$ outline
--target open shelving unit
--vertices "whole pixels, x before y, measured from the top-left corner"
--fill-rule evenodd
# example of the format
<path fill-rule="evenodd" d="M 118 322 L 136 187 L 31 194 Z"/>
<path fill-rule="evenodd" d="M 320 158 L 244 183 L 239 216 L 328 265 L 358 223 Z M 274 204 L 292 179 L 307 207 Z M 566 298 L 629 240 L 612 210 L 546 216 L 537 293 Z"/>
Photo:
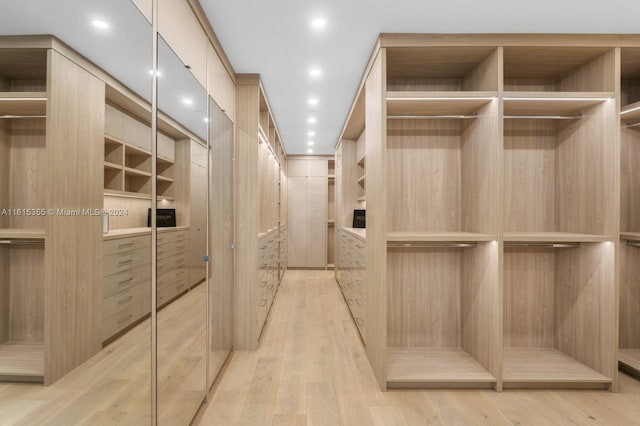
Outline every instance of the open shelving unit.
<path fill-rule="evenodd" d="M 640 306 L 640 177 L 637 172 L 640 160 L 640 102 L 640 47 L 621 49 L 621 101 L 620 122 L 621 144 L 621 170 L 620 267 L 619 364 L 626 371 L 640 378 Z"/>
<path fill-rule="evenodd" d="M 336 236 L 335 227 L 336 199 L 336 188 L 335 184 L 336 176 L 336 168 L 334 159 L 329 159 L 327 162 L 327 183 L 328 187 L 327 196 L 328 197 L 327 204 L 327 244 L 326 269 L 335 269 Z"/>
<path fill-rule="evenodd" d="M 382 34 L 370 60 L 339 141 L 336 156 L 344 164 L 366 158 L 367 173 L 347 170 L 336 176 L 342 207 L 338 207 L 338 232 L 346 232 L 353 204 L 363 199 L 366 180 L 367 229 L 366 238 L 367 303 L 364 316 L 367 327 L 366 353 L 381 387 L 415 387 L 588 388 L 617 390 L 616 326 L 620 323 L 620 363 L 638 371 L 640 299 L 638 259 L 640 242 L 640 179 L 636 173 L 640 150 L 640 64 L 639 36 Z M 366 140 L 366 150 L 356 153 L 352 145 L 358 140 Z M 618 287 L 622 298 L 618 313 Z"/>

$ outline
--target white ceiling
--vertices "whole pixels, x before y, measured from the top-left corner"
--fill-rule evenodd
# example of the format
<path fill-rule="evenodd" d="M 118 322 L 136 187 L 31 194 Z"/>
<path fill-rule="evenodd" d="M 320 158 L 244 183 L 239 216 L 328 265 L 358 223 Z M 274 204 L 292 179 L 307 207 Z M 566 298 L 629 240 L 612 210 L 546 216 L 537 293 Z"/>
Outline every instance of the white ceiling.
<path fill-rule="evenodd" d="M 307 154 L 308 130 L 316 131 L 314 154 L 332 154 L 377 35 L 382 32 L 435 33 L 640 33 L 640 0 L 541 0 L 531 1 L 501 0 L 436 2 L 424 0 L 231 0 L 200 0 L 237 73 L 260 73 L 288 154 Z M 322 31 L 311 28 L 311 19 L 322 16 L 328 23 Z M 309 69 L 315 66 L 322 67 L 323 76 L 316 80 L 309 77 Z M 317 108 L 310 107 L 307 101 L 312 95 L 320 99 Z M 306 122 L 309 115 L 317 116 L 317 124 L 313 127 Z"/>

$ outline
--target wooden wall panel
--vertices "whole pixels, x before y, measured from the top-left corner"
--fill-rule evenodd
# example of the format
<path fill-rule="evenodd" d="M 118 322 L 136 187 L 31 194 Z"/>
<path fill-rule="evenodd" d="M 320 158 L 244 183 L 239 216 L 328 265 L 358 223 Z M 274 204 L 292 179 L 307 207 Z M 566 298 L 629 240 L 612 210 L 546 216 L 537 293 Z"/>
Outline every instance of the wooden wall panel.
<path fill-rule="evenodd" d="M 109 230 L 132 228 L 145 227 L 147 226 L 148 209 L 151 207 L 151 200 L 120 197 L 105 196 L 103 201 L 104 209 L 109 210 L 125 210 L 129 213 L 121 216 L 115 215 L 109 217 Z M 177 215 L 181 214 L 178 211 Z"/>
<path fill-rule="evenodd" d="M 308 240 L 309 235 L 307 231 L 309 213 L 308 209 L 307 190 L 307 177 L 296 177 L 288 176 L 288 232 L 289 236 L 288 247 L 288 265 L 291 267 L 307 267 L 307 249 L 312 242 Z"/>
<path fill-rule="evenodd" d="M 44 283 L 45 279 L 44 260 L 44 245 L 20 245 L 9 248 L 9 270 L 10 280 L 9 315 L 10 329 L 8 340 L 22 342 L 42 342 L 44 338 Z"/>
<path fill-rule="evenodd" d="M 13 120 L 11 134 L 10 185 L 10 199 L 9 206 L 13 208 L 44 208 L 45 183 L 49 182 L 42 171 L 46 170 L 45 163 L 45 119 L 21 119 Z M 10 221 L 10 228 L 45 228 L 45 216 L 11 216 Z"/>
<path fill-rule="evenodd" d="M 613 235 L 617 230 L 617 223 L 619 219 L 619 207 L 616 207 L 620 165 L 619 149 L 615 135 L 618 127 L 614 99 L 582 111 L 582 118 L 559 126 L 558 139 L 558 147 L 556 155 L 557 203 L 558 230 L 564 232 L 577 232 L 607 235 Z"/>
<path fill-rule="evenodd" d="M 349 228 L 352 227 L 353 215 L 353 210 L 361 208 L 356 201 L 357 197 L 357 182 L 358 176 L 357 155 L 357 148 L 356 143 L 345 139 L 341 143 L 341 172 L 342 174 L 340 196 L 341 204 L 339 212 L 340 218 L 340 226 Z"/>
<path fill-rule="evenodd" d="M 461 124 L 459 120 L 393 120 L 388 123 L 387 152 L 388 179 L 385 184 L 387 188 L 389 207 L 387 224 L 389 231 L 461 231 Z M 368 174 L 367 196 L 372 187 L 370 179 L 375 170 Z M 370 162 L 367 149 L 367 161 Z"/>
<path fill-rule="evenodd" d="M 11 120 L 0 120 L 0 209 L 10 208 L 10 189 L 11 165 L 11 145 L 10 126 Z M 0 229 L 9 227 L 9 216 L 5 215 L 0 215 Z"/>
<path fill-rule="evenodd" d="M 46 220 L 45 281 L 44 300 L 45 324 L 45 384 L 52 383 L 100 350 L 102 341 L 100 336 L 102 295 L 100 283 L 102 278 L 102 218 L 97 216 L 55 217 L 49 216 Z M 105 84 L 53 50 L 49 52 L 46 156 L 45 160 L 46 208 L 99 209 L 103 204 L 103 168 L 88 166 L 102 163 L 104 151 Z"/>
<path fill-rule="evenodd" d="M 551 249 L 531 249 L 510 248 L 505 249 L 504 262 L 504 347 L 545 347 L 549 348 L 554 347 L 554 329 L 555 278 L 556 262 L 555 251 Z"/>
<path fill-rule="evenodd" d="M 555 347 L 561 351 L 607 376 L 613 378 L 617 368 L 617 348 L 615 335 L 617 328 L 617 307 L 615 281 L 615 245 L 609 242 L 594 244 L 584 244 L 578 249 L 561 250 L 557 252 L 556 269 L 555 310 L 556 324 Z"/>
<path fill-rule="evenodd" d="M 10 277 L 10 248 L 0 246 L 0 344 L 9 340 L 10 330 L 10 296 L 11 292 Z"/>
<path fill-rule="evenodd" d="M 546 120 L 505 120 L 504 131 L 504 231 L 514 231 L 549 232 L 556 229 L 556 137 L 556 123 Z"/>
<path fill-rule="evenodd" d="M 211 44 L 207 43 L 207 63 L 208 91 L 210 95 L 228 118 L 233 121 L 235 118 L 235 85 L 215 50 Z"/>
<path fill-rule="evenodd" d="M 189 191 L 189 203 L 188 217 L 190 229 L 189 236 L 190 253 L 189 256 L 189 281 L 191 285 L 198 283 L 206 277 L 206 266 L 202 258 L 206 254 L 207 226 L 207 185 L 208 181 L 207 168 L 200 165 L 194 162 L 190 162 Z M 206 158 L 207 152 L 206 148 L 195 142 L 192 142 L 186 146 L 192 150 L 202 151 Z M 231 221 L 227 226 L 231 226 L 233 222 Z M 212 235 L 217 235 L 217 233 L 212 233 Z"/>
<path fill-rule="evenodd" d="M 9 248 L 0 246 L 0 344 L 9 339 L 9 299 L 10 295 L 9 254 Z M 9 120 L 0 120 L 0 210 L 10 207 L 9 191 L 10 173 L 10 147 Z M 0 229 L 9 227 L 9 217 L 0 215 Z M 2 84 L 0 80 L 0 89 Z"/>
<path fill-rule="evenodd" d="M 498 49 L 497 48 L 476 66 L 465 76 L 462 89 L 470 91 L 497 91 L 500 82 L 498 69 L 501 65 L 500 56 Z"/>
<path fill-rule="evenodd" d="M 477 248 L 462 250 L 461 255 L 461 263 L 462 267 L 460 285 L 460 302 L 461 346 L 490 372 L 497 377 L 501 374 L 500 353 L 502 349 L 500 335 L 501 331 L 500 324 L 501 312 L 498 308 L 500 304 L 500 292 L 498 264 L 499 246 L 496 241 L 487 243 L 479 244 Z"/>
<path fill-rule="evenodd" d="M 327 250 L 327 213 L 326 209 L 327 201 L 327 177 L 308 177 L 307 180 L 307 190 L 306 188 L 308 206 L 307 231 L 308 237 L 306 266 L 317 268 L 324 268 L 326 264 Z M 293 221 L 293 215 L 297 215 L 297 212 L 291 211 L 290 217 Z M 292 233 L 292 238 L 297 238 Z"/>
<path fill-rule="evenodd" d="M 234 181 L 235 193 L 239 195 L 235 200 L 236 238 L 237 243 L 236 252 L 235 286 L 234 295 L 234 349 L 256 349 L 259 331 L 255 312 L 257 304 L 257 294 L 253 289 L 258 279 L 258 270 L 252 266 L 257 265 L 258 239 L 258 218 L 260 213 L 258 209 L 259 192 L 258 183 L 258 142 L 256 136 L 259 114 L 259 89 L 257 85 L 245 84 L 237 84 L 236 89 L 236 136 Z"/>
<path fill-rule="evenodd" d="M 620 348 L 640 348 L 640 249 L 622 243 L 621 250 L 620 299 Z"/>
<path fill-rule="evenodd" d="M 461 155 L 461 177 L 460 181 L 461 189 L 461 230 L 469 232 L 487 233 L 496 235 L 501 228 L 500 201 L 501 190 L 500 185 L 501 172 L 500 167 L 495 167 L 500 163 L 502 147 L 502 139 L 500 131 L 499 101 L 495 99 L 478 111 L 478 118 L 473 120 L 466 120 L 462 123 L 463 127 Z"/>
<path fill-rule="evenodd" d="M 622 127 L 621 132 L 621 218 L 620 229 L 624 232 L 640 232 L 640 135 L 640 128 L 626 128 Z"/>
<path fill-rule="evenodd" d="M 460 321 L 460 290 L 462 275 L 462 253 L 460 249 L 430 249 L 413 248 L 409 249 L 389 249 L 387 253 L 387 294 L 388 300 L 387 347 L 420 347 L 453 348 L 461 346 Z"/>
<path fill-rule="evenodd" d="M 386 389 L 385 373 L 387 332 L 387 297 L 386 280 L 387 276 L 386 247 L 387 221 L 386 217 L 389 213 L 387 206 L 394 209 L 398 207 L 387 200 L 387 163 L 386 156 L 387 148 L 386 95 L 386 49 L 381 49 L 373 63 L 365 84 L 365 100 L 366 104 L 365 123 L 366 150 L 368 175 L 367 182 L 367 235 L 366 250 L 367 280 L 367 310 L 365 314 L 367 355 L 379 384 L 382 389 Z"/>

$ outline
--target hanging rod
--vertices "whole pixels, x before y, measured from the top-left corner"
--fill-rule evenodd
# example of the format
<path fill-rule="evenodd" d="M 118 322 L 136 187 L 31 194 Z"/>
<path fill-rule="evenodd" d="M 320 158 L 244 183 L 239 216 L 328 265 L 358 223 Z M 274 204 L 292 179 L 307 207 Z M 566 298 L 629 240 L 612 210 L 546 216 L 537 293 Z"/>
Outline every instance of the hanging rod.
<path fill-rule="evenodd" d="M 20 119 L 39 118 L 46 118 L 46 115 L 0 115 L 0 119 Z"/>
<path fill-rule="evenodd" d="M 627 128 L 631 128 L 640 126 L 640 122 L 636 122 L 634 123 L 628 123 L 624 126 Z"/>
<path fill-rule="evenodd" d="M 504 118 L 507 119 L 543 119 L 564 120 L 574 120 L 582 118 L 582 114 L 577 114 L 575 115 L 505 115 Z"/>
<path fill-rule="evenodd" d="M 477 118 L 477 114 L 471 114 L 465 115 L 462 114 L 458 115 L 412 115 L 392 116 L 388 116 L 387 119 L 399 120 L 410 119 L 473 119 Z"/>
<path fill-rule="evenodd" d="M 625 244 L 629 246 L 635 247 L 639 247 L 640 249 L 640 242 L 631 240 L 625 240 Z"/>
<path fill-rule="evenodd" d="M 478 247 L 476 242 L 431 242 L 414 241 L 416 242 L 387 242 L 387 248 L 404 248 L 408 247 L 429 248 L 463 248 Z"/>
<path fill-rule="evenodd" d="M 5 245 L 25 245 L 44 244 L 44 240 L 42 239 L 2 239 L 1 241 L 0 239 L 0 244 Z"/>
<path fill-rule="evenodd" d="M 506 247 L 517 247 L 540 248 L 577 248 L 581 247 L 581 243 L 558 243 L 548 242 L 550 243 L 544 242 L 505 242 L 504 245 Z"/>

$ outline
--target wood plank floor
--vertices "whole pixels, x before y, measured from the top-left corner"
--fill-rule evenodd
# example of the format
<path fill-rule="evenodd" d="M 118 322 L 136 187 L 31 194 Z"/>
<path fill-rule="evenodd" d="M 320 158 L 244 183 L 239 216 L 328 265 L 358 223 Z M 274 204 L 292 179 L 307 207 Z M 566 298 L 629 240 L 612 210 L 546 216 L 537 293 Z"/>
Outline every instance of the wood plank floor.
<path fill-rule="evenodd" d="M 640 425 L 640 382 L 621 373 L 620 393 L 601 391 L 507 391 L 500 393 L 489 390 L 415 390 L 379 391 L 358 336 L 331 271 L 288 271 L 279 291 L 260 349 L 254 352 L 240 351 L 236 352 L 200 420 L 200 425 L 381 425 L 621 425 Z"/>

